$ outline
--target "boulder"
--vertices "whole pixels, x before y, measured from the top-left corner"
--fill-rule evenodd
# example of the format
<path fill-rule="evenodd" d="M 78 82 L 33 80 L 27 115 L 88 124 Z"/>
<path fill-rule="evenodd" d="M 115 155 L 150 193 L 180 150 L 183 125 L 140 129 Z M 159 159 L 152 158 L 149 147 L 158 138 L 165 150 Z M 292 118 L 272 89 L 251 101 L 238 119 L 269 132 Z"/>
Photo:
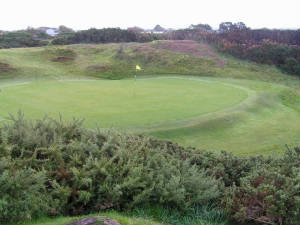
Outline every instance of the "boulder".
<path fill-rule="evenodd" d="M 94 216 L 96 217 L 85 218 L 71 223 L 65 225 L 121 225 L 121 224 L 107 217 L 103 216 Z"/>

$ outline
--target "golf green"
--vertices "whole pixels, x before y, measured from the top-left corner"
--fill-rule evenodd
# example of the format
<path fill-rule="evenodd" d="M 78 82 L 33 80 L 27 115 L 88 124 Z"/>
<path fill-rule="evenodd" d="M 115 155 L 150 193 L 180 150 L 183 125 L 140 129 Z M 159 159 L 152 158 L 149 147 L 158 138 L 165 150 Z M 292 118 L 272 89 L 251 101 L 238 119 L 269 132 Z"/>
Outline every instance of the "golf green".
<path fill-rule="evenodd" d="M 121 80 L 53 80 L 35 81 L 27 83 L 13 84 L 0 87 L 2 91 L 0 94 L 0 120 L 4 118 L 10 113 L 15 114 L 18 110 L 22 110 L 28 118 L 40 118 L 45 114 L 56 117 L 61 113 L 64 119 L 79 118 L 85 118 L 85 126 L 92 127 L 97 124 L 101 127 L 120 127 L 124 128 L 133 127 L 141 127 L 150 125 L 182 120 L 222 110 L 240 103 L 248 97 L 248 92 L 240 88 L 220 83 L 197 79 L 198 80 L 166 77 L 155 79 Z"/>

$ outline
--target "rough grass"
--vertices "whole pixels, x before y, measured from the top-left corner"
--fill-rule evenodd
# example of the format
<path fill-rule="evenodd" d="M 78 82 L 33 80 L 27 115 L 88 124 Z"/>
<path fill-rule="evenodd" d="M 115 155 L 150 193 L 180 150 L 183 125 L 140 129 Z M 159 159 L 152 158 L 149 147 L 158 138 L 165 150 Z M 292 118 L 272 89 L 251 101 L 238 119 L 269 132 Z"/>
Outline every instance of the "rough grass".
<path fill-rule="evenodd" d="M 120 212 L 113 210 L 108 211 L 100 213 L 83 216 L 73 217 L 44 218 L 37 220 L 29 222 L 19 223 L 18 225 L 63 225 L 73 222 L 80 219 L 95 216 L 105 216 L 109 218 L 117 221 L 123 225 L 165 225 L 169 224 L 176 225 L 191 225 L 195 224 L 200 225 L 227 225 L 231 224 L 231 223 L 223 212 L 214 207 L 209 206 L 199 207 L 194 210 L 194 211 L 184 215 L 173 209 L 159 206 L 144 206 L 146 207 L 137 208 L 132 211 Z M 17 224 L 13 223 L 7 225 L 17 225 Z"/>
<path fill-rule="evenodd" d="M 76 217 L 69 217 L 49 218 L 45 218 L 30 222 L 20 223 L 17 224 L 20 225 L 65 225 L 65 224 L 73 222 L 79 219 L 84 218 L 91 216 L 106 216 L 117 221 L 123 225 L 163 225 L 163 223 L 161 223 L 154 219 L 140 217 L 129 215 L 125 213 L 122 213 L 114 211 L 110 211 L 110 212 L 95 214 L 86 216 Z M 7 224 L 10 225 L 18 225 L 15 223 L 11 223 L 13 224 Z"/>

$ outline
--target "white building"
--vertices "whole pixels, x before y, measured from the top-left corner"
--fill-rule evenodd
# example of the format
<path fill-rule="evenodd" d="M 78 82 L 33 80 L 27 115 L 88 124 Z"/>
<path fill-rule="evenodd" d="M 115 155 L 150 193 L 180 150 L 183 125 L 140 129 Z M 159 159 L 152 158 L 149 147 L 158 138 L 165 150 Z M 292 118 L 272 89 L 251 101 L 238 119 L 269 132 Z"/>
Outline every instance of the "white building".
<path fill-rule="evenodd" d="M 47 34 L 51 36 L 55 36 L 59 34 L 59 29 L 55 28 L 43 27 L 39 27 L 41 28 L 37 28 L 42 31 L 43 31 Z"/>

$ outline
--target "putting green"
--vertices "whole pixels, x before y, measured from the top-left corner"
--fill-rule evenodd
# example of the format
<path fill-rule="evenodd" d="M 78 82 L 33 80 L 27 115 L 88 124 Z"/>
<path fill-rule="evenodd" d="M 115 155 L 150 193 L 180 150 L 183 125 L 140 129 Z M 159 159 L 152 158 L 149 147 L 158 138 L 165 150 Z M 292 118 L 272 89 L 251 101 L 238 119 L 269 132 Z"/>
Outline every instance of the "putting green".
<path fill-rule="evenodd" d="M 150 79 L 139 79 L 135 82 L 132 80 L 66 80 L 56 81 L 52 80 L 15 84 L 3 86 L 0 95 L 0 117 L 4 118 L 10 113 L 15 114 L 17 110 L 22 110 L 28 118 L 39 118 L 46 114 L 56 117 L 61 113 L 64 119 L 69 119 L 73 117 L 82 118 L 86 119 L 85 124 L 90 127 L 97 124 L 102 127 L 140 127 L 174 121 L 179 121 L 222 110 L 240 103 L 248 97 L 248 92 L 240 88 L 226 85 L 221 83 L 202 80 L 182 79 L 170 78 Z"/>

